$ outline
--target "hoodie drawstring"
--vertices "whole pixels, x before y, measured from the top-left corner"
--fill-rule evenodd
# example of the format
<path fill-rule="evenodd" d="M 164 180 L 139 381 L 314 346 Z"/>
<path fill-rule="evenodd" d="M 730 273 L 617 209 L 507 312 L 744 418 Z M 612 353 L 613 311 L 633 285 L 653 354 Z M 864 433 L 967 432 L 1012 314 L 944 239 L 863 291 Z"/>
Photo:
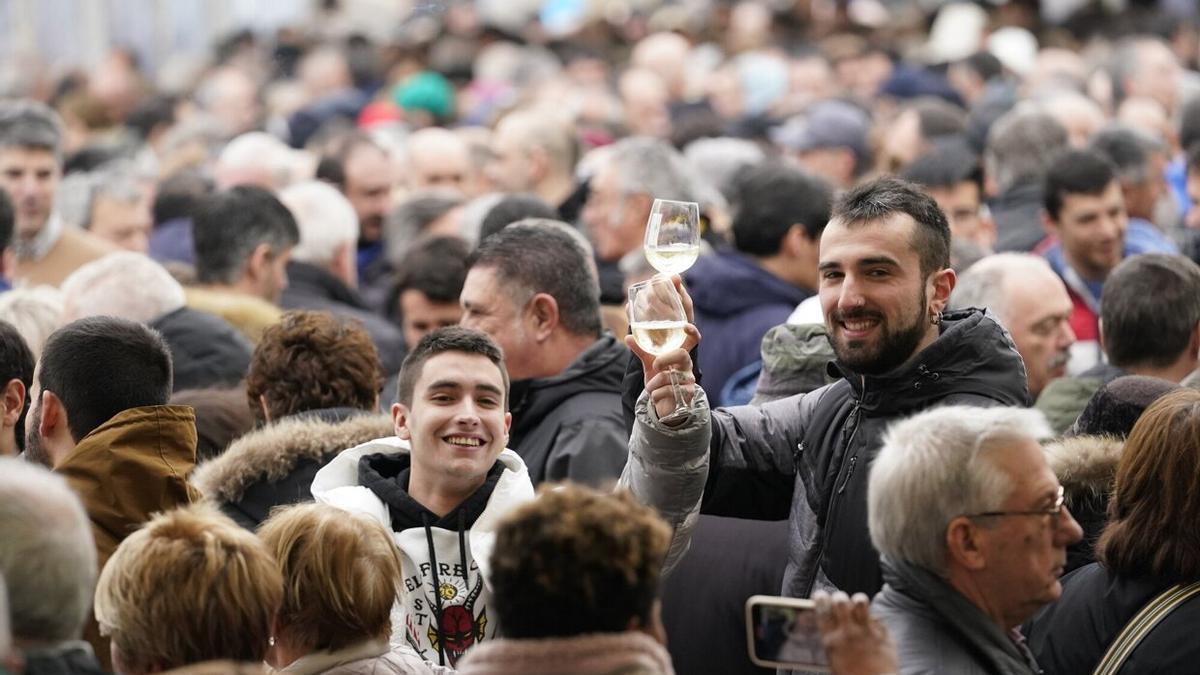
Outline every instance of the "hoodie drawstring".
<path fill-rule="evenodd" d="M 469 578 L 469 572 L 467 564 L 465 533 L 465 510 L 460 508 L 458 522 L 459 549 L 462 568 L 462 575 L 464 583 L 464 592 L 469 594 L 471 591 L 471 586 Z M 470 635 L 475 636 L 476 629 L 474 616 L 472 612 L 468 610 L 467 614 L 470 622 Z"/>
<path fill-rule="evenodd" d="M 424 526 L 431 563 L 431 569 L 434 588 L 434 595 L 436 611 L 435 622 L 435 628 L 438 639 L 439 665 L 446 666 L 445 651 L 445 636 L 442 629 L 442 619 L 443 607 L 441 595 L 441 586 L 437 571 L 438 566 L 431 528 L 426 514 L 422 514 L 422 522 Z"/>

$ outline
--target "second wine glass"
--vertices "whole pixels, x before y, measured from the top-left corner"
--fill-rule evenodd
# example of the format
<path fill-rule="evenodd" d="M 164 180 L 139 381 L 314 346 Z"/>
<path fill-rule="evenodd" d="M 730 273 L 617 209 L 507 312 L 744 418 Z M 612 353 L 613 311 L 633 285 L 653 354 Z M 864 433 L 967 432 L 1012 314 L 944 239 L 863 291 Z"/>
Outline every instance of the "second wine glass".
<path fill-rule="evenodd" d="M 657 276 L 630 286 L 628 290 L 630 327 L 638 346 L 648 353 L 658 356 L 682 346 L 686 338 L 687 317 L 678 293 L 672 280 L 664 276 Z M 672 367 L 668 372 L 676 407 L 672 413 L 660 419 L 665 422 L 670 423 L 690 414 L 691 409 L 682 389 L 680 373 Z"/>
<path fill-rule="evenodd" d="M 659 199 L 655 199 L 647 222 L 644 246 L 644 253 L 651 266 L 665 275 L 679 274 L 690 268 L 698 257 L 700 244 L 699 207 L 698 203 Z"/>

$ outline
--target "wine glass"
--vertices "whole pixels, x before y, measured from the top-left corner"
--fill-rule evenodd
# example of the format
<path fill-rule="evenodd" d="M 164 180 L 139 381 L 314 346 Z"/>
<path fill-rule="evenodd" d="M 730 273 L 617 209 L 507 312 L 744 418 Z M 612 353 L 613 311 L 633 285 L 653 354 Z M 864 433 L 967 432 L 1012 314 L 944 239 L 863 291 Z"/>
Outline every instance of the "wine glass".
<path fill-rule="evenodd" d="M 686 337 L 687 318 L 679 296 L 670 277 L 660 275 L 632 285 L 628 288 L 630 326 L 637 344 L 648 353 L 658 356 L 682 346 Z M 690 414 L 690 408 L 681 386 L 680 373 L 672 366 L 668 372 L 676 407 L 670 415 L 660 418 L 664 423 L 676 421 Z"/>
<path fill-rule="evenodd" d="M 667 275 L 678 274 L 690 268 L 695 262 L 699 253 L 700 234 L 699 227 L 699 207 L 698 203 L 658 199 L 654 199 L 645 232 L 644 253 L 649 263 L 658 271 Z"/>

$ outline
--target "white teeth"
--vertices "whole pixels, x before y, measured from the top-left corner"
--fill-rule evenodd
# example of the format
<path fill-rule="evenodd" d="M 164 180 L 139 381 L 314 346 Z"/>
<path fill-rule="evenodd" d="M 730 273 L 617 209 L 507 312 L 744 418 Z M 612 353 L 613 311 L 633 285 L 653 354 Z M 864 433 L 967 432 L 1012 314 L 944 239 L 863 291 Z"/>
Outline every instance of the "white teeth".
<path fill-rule="evenodd" d="M 479 447 L 482 443 L 479 439 L 460 436 L 451 436 L 446 439 L 448 443 L 468 447 Z"/>
<path fill-rule="evenodd" d="M 854 331 L 860 331 L 865 330 L 873 326 L 875 322 L 871 321 L 863 321 L 861 322 L 843 322 L 847 329 Z"/>

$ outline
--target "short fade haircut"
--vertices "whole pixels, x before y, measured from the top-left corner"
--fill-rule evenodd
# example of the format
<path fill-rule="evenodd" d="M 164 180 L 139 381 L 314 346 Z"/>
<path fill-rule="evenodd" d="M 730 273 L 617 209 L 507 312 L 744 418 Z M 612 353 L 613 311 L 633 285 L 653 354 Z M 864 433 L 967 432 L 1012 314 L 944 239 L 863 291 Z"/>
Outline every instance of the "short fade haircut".
<path fill-rule="evenodd" d="M 521 639 L 565 637 L 595 633 L 619 633 L 628 630 L 631 619 L 638 618 L 643 626 L 650 624 L 662 566 L 670 540 L 670 530 L 654 510 L 637 502 L 628 492 L 608 493 L 570 483 L 559 486 L 544 486 L 536 499 L 517 508 L 499 524 L 492 556 L 491 582 L 498 618 L 510 638 Z"/>
<path fill-rule="evenodd" d="M 42 351 L 38 376 L 39 390 L 53 392 L 61 401 L 67 413 L 71 437 L 77 442 L 120 412 L 132 408 L 167 404 L 171 396 L 173 380 L 172 360 L 169 350 L 160 334 L 140 323 L 115 317 L 102 316 L 81 319 L 68 324 L 51 334 Z"/>
<path fill-rule="evenodd" d="M 407 253 L 399 266 L 395 282 L 386 305 L 386 314 L 395 321 L 400 318 L 399 299 L 406 290 L 417 290 L 434 303 L 458 303 L 468 270 L 467 262 L 471 251 L 468 243 L 459 237 L 444 236 L 430 238 L 415 244 Z"/>
<path fill-rule="evenodd" d="M 201 283 L 233 284 L 241 278 L 246 263 L 258 245 L 267 244 L 276 255 L 299 244 L 299 229 L 290 211 L 271 193 L 261 188 L 250 186 L 238 186 L 205 198 L 194 219 L 193 231 L 197 280 Z"/>
<path fill-rule="evenodd" d="M 1150 158 L 1154 153 L 1165 153 L 1165 145 L 1148 134 L 1128 127 L 1114 126 L 1098 131 L 1089 141 L 1088 148 L 1105 157 L 1114 167 L 1118 176 L 1122 181 L 1134 184 L 1142 184 L 1150 179 Z"/>
<path fill-rule="evenodd" d="M 61 165 L 62 159 L 63 122 L 57 112 L 44 104 L 33 100 L 23 99 L 0 103 L 0 149 L 17 148 L 42 150 L 52 153 Z"/>
<path fill-rule="evenodd" d="M 5 386 L 13 379 L 21 380 L 25 388 L 25 397 L 20 416 L 17 419 L 14 430 L 18 449 L 23 451 L 25 442 L 24 425 L 25 413 L 29 407 L 35 359 L 25 340 L 13 325 L 6 321 L 0 319 L 0 388 Z"/>
<path fill-rule="evenodd" d="M 337 651 L 366 639 L 387 640 L 390 634 L 390 614 L 403 578 L 402 563 L 390 532 L 377 522 L 326 504 L 303 504 L 275 511 L 258 529 L 258 535 L 274 555 L 284 581 L 283 602 L 278 614 L 282 635 L 291 643 L 326 651 Z"/>
<path fill-rule="evenodd" d="M 534 194 L 510 194 L 502 196 L 487 212 L 482 219 L 479 234 L 479 241 L 485 240 L 491 235 L 502 230 L 511 224 L 528 218 L 549 219 L 558 219 L 558 214 L 554 209 L 538 196 Z"/>
<path fill-rule="evenodd" d="M 455 352 L 484 356 L 499 369 L 503 381 L 505 409 L 508 404 L 509 379 L 501 348 L 488 336 L 482 332 L 457 326 L 452 326 L 439 329 L 426 334 L 406 356 L 400 369 L 397 386 L 397 401 L 408 407 L 412 406 L 415 387 L 425 364 L 429 359 L 442 353 Z"/>
<path fill-rule="evenodd" d="M 947 219 L 934 199 L 914 184 L 891 176 L 885 176 L 862 184 L 846 192 L 834 205 L 831 220 L 837 220 L 850 226 L 874 223 L 896 214 L 905 214 L 915 221 L 913 237 L 910 245 L 919 254 L 921 275 L 925 277 L 950 266 L 950 246 L 951 234 Z"/>
<path fill-rule="evenodd" d="M 97 572 L 97 554 L 89 519 L 79 498 L 61 477 L 38 465 L 15 458 L 0 457 L 0 575 L 8 584 L 13 635 L 19 640 L 52 644 L 79 639 L 90 611 Z"/>
<path fill-rule="evenodd" d="M 1052 220 L 1057 221 L 1060 216 L 1062 207 L 1067 196 L 1081 194 L 1093 196 L 1100 195 L 1116 178 L 1116 172 L 1112 164 L 1101 154 L 1092 150 L 1077 150 L 1069 149 L 1056 156 L 1046 174 L 1043 184 L 1043 206 Z"/>
<path fill-rule="evenodd" d="M 736 249 L 746 254 L 756 256 L 768 256 L 778 254 L 784 238 L 793 226 L 800 225 L 809 239 L 817 241 L 829 219 L 832 207 L 833 190 L 826 182 L 800 169 L 774 161 L 746 167 L 734 179 L 734 213 L 732 227 Z"/>
<path fill-rule="evenodd" d="M 1116 267 L 1105 282 L 1100 318 L 1104 349 L 1113 365 L 1123 368 L 1143 365 L 1161 368 L 1175 363 L 1189 346 L 1191 338 L 1200 320 L 1200 266 L 1181 255 L 1163 254 L 1143 254 L 1127 258 Z"/>
<path fill-rule="evenodd" d="M 276 561 L 262 541 L 208 504 L 198 504 L 159 514 L 123 541 L 106 564 L 97 583 L 94 611 L 102 634 L 108 635 L 130 672 L 141 673 L 163 671 L 212 660 L 227 660 L 256 663 L 265 659 L 274 616 L 281 604 L 283 583 Z"/>
<path fill-rule="evenodd" d="M 374 412 L 384 380 L 378 352 L 368 333 L 357 321 L 337 318 L 326 312 L 308 311 L 291 311 L 284 314 L 280 321 L 266 328 L 252 355 L 246 381 L 246 393 L 250 410 L 259 422 L 265 421 L 262 400 L 272 421 L 309 410 L 343 407 Z"/>
<path fill-rule="evenodd" d="M 956 143 L 941 143 L 927 153 L 919 157 L 902 171 L 901 178 L 931 189 L 947 189 L 956 187 L 962 183 L 969 182 L 982 188 L 983 175 L 979 157 L 964 144 Z"/>
<path fill-rule="evenodd" d="M 545 293 L 553 297 L 557 304 L 561 323 L 568 332 L 582 336 L 599 336 L 602 329 L 600 314 L 600 289 L 590 249 L 570 230 L 570 225 L 553 220 L 527 219 L 513 224 L 483 241 L 468 260 L 468 268 L 491 268 L 498 272 L 498 283 L 509 288 L 495 288 L 496 293 L 511 293 L 516 307 L 523 307 L 535 294 Z"/>
<path fill-rule="evenodd" d="M 880 553 L 896 560 L 911 563 L 937 574 L 945 572 L 947 552 L 945 538 L 946 529 L 954 517 L 997 510 L 1014 490 L 1009 477 L 995 467 L 987 455 L 1019 441 L 1046 439 L 1052 434 L 1041 412 L 1031 409 L 1003 407 L 945 406 L 921 413 L 890 425 L 884 437 L 883 445 L 871 467 L 868 482 L 868 517 L 871 542 Z M 923 514 L 920 518 L 911 517 L 913 513 Z"/>

